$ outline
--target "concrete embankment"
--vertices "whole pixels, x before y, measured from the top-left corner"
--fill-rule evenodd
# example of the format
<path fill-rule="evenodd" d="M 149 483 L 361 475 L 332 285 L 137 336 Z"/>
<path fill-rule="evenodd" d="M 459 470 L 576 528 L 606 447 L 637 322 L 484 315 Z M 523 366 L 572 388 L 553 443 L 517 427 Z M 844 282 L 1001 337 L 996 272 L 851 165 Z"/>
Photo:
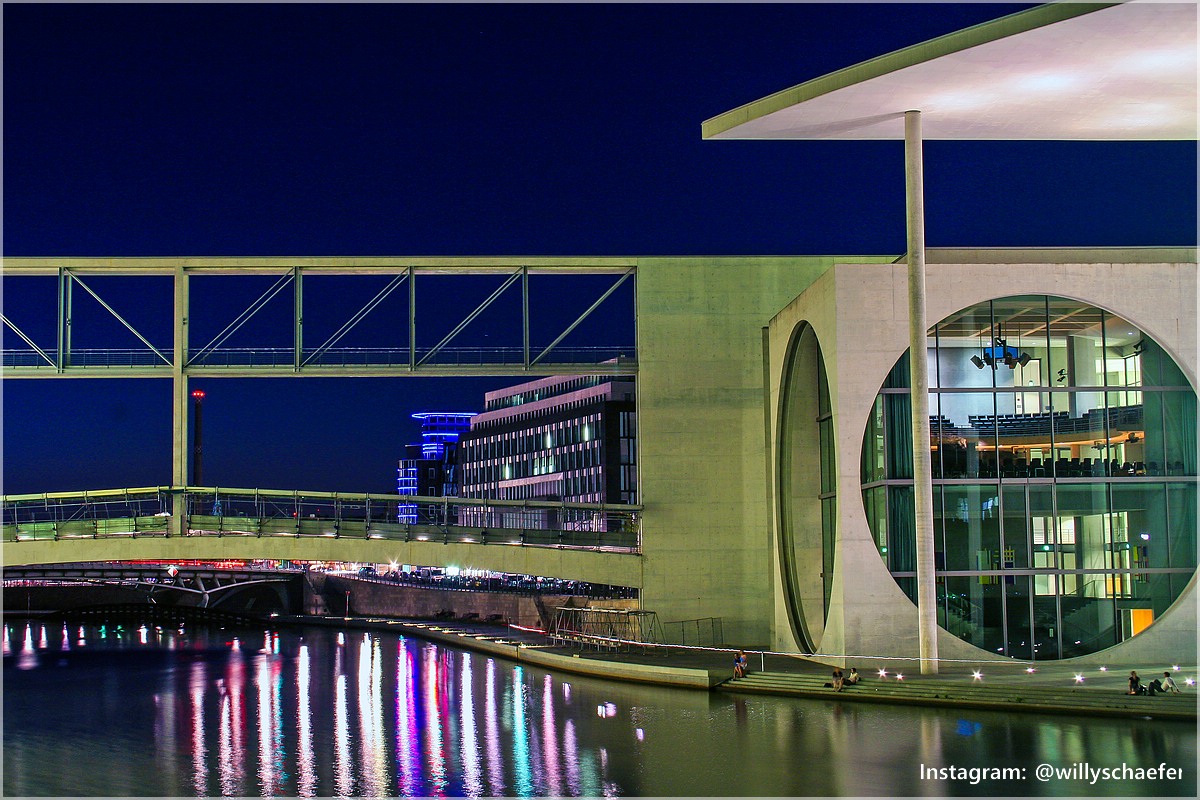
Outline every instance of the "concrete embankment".
<path fill-rule="evenodd" d="M 415 586 L 379 579 L 365 579 L 343 575 L 311 573 L 304 606 L 309 613 L 323 613 L 322 608 L 336 614 L 355 616 L 378 616 L 415 619 L 436 619 L 439 613 L 451 611 L 459 618 L 472 613 L 479 620 L 494 619 L 519 626 L 546 628 L 553 623 L 554 609 L 560 606 L 589 604 L 607 607 L 627 607 L 636 601 L 611 600 L 597 601 L 566 595 L 493 591 L 444 589 L 425 586 Z"/>
<path fill-rule="evenodd" d="M 1007 682 L 985 683 L 958 676 L 935 679 L 927 678 L 905 682 L 867 677 L 858 685 L 834 693 L 827 675 L 772 673 L 752 673 L 742 678 L 722 683 L 717 689 L 724 692 L 766 694 L 845 702 L 859 702 L 970 708 L 1013 712 L 1091 715 L 1113 717 L 1145 717 L 1189 721 L 1197 720 L 1197 697 L 1195 693 L 1148 696 L 1129 696 L 1114 688 L 1064 688 Z"/>
<path fill-rule="evenodd" d="M 379 618 L 289 617 L 280 619 L 297 624 L 382 631 L 413 636 L 463 649 L 486 653 L 550 670 L 580 674 L 607 679 L 629 681 L 685 688 L 710 690 L 728 676 L 725 672 L 705 667 L 647 663 L 631 660 L 612 660 L 593 654 L 570 653 L 549 646 L 544 636 L 496 626 L 494 630 L 487 630 L 485 626 L 471 627 Z"/>
<path fill-rule="evenodd" d="M 948 669 L 938 676 L 911 676 L 904 681 L 867 675 L 861 684 L 837 693 L 827 686 L 829 666 L 801 657 L 772 657 L 788 671 L 753 671 L 742 679 L 730 680 L 729 651 L 677 649 L 619 653 L 574 652 L 554 645 L 542 633 L 501 627 L 374 618 L 296 617 L 287 620 L 301 624 L 369 630 L 385 630 L 497 656 L 551 670 L 601 678 L 721 692 L 786 696 L 832 702 L 881 703 L 1033 713 L 1119 717 L 1143 717 L 1194 722 L 1197 718 L 1197 696 L 1190 686 L 1179 695 L 1130 696 L 1123 693 L 1118 671 L 1087 684 L 1073 684 L 1071 668 L 1064 667 L 1061 675 L 1044 664 L 1036 676 L 1021 672 L 977 682 L 969 668 Z"/>

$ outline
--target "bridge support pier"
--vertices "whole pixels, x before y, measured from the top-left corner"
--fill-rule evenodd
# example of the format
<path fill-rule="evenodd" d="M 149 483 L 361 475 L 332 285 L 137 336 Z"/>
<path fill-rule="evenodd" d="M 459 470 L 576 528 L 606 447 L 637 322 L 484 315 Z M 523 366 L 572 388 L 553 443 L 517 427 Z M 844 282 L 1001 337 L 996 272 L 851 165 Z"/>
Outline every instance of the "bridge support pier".
<path fill-rule="evenodd" d="M 173 393 L 172 397 L 173 407 L 172 486 L 183 487 L 188 486 L 188 378 L 184 369 L 188 352 L 188 332 L 189 278 L 182 266 L 177 266 L 174 275 Z M 172 496 L 172 507 L 168 532 L 170 536 L 181 536 L 187 533 L 186 516 L 186 498 L 183 492 L 175 492 Z"/>

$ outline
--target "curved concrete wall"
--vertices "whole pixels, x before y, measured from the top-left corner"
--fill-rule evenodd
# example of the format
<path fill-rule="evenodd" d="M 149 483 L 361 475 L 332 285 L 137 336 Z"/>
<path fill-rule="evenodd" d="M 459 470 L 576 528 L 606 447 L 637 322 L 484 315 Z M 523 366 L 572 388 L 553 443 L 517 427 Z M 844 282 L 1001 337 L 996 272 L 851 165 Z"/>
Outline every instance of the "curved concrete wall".
<path fill-rule="evenodd" d="M 812 326 L 821 344 L 831 388 L 838 466 L 838 529 L 834 587 L 821 650 L 828 653 L 918 657 L 916 608 L 890 576 L 874 545 L 862 505 L 859 474 L 862 439 L 869 411 L 888 372 L 908 347 L 907 265 L 838 264 L 788 305 L 770 324 L 772 395 L 778 402 L 786 367 L 782 359 L 788 341 L 800 324 Z M 973 304 L 1009 295 L 1046 294 L 1081 300 L 1117 313 L 1141 328 L 1172 355 L 1195 388 L 1197 371 L 1196 263 L 989 263 L 980 256 L 963 258 L 964 264 L 927 264 L 927 315 L 934 322 Z M 1071 660 L 1076 663 L 1129 663 L 1194 658 L 1196 650 L 1196 603 L 1195 576 L 1173 607 L 1142 634 L 1103 652 Z M 943 658 L 987 659 L 999 658 L 939 629 L 939 655 Z M 773 431 L 772 448 L 780 442 L 779 430 Z"/>

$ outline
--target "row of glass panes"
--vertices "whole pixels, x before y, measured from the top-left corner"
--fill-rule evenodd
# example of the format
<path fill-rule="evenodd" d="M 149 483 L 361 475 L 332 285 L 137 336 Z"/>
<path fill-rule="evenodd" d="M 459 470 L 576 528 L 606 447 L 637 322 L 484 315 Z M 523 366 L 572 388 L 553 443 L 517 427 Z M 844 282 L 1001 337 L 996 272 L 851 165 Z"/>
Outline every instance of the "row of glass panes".
<path fill-rule="evenodd" d="M 1152 619 L 1161 615 L 1190 579 L 1189 574 L 1151 574 L 1134 572 L 1121 574 L 1068 576 L 1077 579 L 1074 592 L 1055 592 L 1055 576 L 947 576 L 939 578 L 937 591 L 938 625 L 977 647 L 1018 659 L 1074 657 L 1115 645 L 1134 634 L 1133 614 L 1141 613 Z M 914 582 L 912 578 L 900 578 L 900 583 L 908 590 Z"/>
<path fill-rule="evenodd" d="M 478 438 L 466 439 L 460 442 L 460 463 L 467 463 L 505 456 L 525 454 L 542 449 L 549 450 L 558 446 L 591 442 L 603 439 L 603 420 L 601 414 L 593 414 L 573 420 L 540 425 L 534 428 L 489 435 Z"/>
<path fill-rule="evenodd" d="M 569 400 L 561 400 L 552 406 L 521 413 L 510 414 L 505 416 L 476 422 L 472 428 L 471 433 L 486 432 L 495 428 L 525 422 L 532 425 L 552 414 L 558 414 L 573 410 L 594 409 L 603 404 L 606 398 L 602 395 L 593 395 L 587 397 Z M 523 433 L 527 428 L 517 433 Z"/>
<path fill-rule="evenodd" d="M 1197 485 L 1191 481 L 1172 483 L 1036 485 L 1005 487 L 999 492 L 996 485 L 934 486 L 934 520 L 935 558 L 938 568 L 952 571 L 1043 568 L 1064 569 L 1165 568 L 1195 569 Z M 892 572 L 914 570 L 915 538 L 911 522 L 912 490 L 910 486 L 876 486 L 863 491 L 864 508 L 878 549 Z M 1074 566 L 1066 565 L 1059 557 L 1067 552 L 1079 557 Z"/>
<path fill-rule="evenodd" d="M 562 381 L 523 392 L 493 399 L 486 406 L 487 410 L 492 410 L 522 405 L 526 403 L 535 402 L 546 397 L 551 397 L 598 385 L 613 379 L 608 376 L 580 376 L 580 377 Z"/>
<path fill-rule="evenodd" d="M 601 450 L 602 443 L 597 441 L 584 445 L 573 445 L 559 449 L 550 454 L 511 459 L 497 458 L 461 464 L 463 484 L 495 483 L 499 481 L 525 478 L 539 475 L 578 471 L 601 466 L 603 461 Z"/>

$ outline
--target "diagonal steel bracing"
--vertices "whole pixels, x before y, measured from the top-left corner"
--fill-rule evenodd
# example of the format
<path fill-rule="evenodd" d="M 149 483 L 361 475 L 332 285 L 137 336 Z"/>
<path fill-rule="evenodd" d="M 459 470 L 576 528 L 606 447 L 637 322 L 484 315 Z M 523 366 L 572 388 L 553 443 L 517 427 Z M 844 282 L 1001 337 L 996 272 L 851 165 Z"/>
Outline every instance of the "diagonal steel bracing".
<path fill-rule="evenodd" d="M 39 347 L 24 333 L 4 315 L 0 314 L 0 320 L 11 329 L 36 352 L 52 366 L 57 366 L 54 360 Z"/>
<path fill-rule="evenodd" d="M 418 366 L 423 364 L 439 351 L 464 329 L 500 296 L 506 289 L 523 276 L 526 272 L 522 269 L 513 273 L 487 298 L 457 326 L 417 362 Z"/>
<path fill-rule="evenodd" d="M 172 365 L 172 361 L 159 350 L 94 291 L 76 275 L 67 270 L 67 275 L 76 283 L 93 297 L 96 301 L 152 351 L 168 366 Z"/>
<path fill-rule="evenodd" d="M 188 364 L 195 364 L 222 344 L 239 329 L 294 279 L 294 272 L 287 272 L 282 276 L 258 298 L 254 301 L 209 343 L 197 350 L 193 356 L 188 359 Z"/>
<path fill-rule="evenodd" d="M 340 340 L 408 278 L 410 273 L 406 272 L 396 276 L 373 298 L 356 313 L 306 359 L 302 361 L 301 366 L 308 364 L 321 356 Z"/>
<path fill-rule="evenodd" d="M 532 361 L 527 363 L 529 367 L 537 364 L 559 344 L 580 324 L 592 313 L 636 271 L 632 268 L 627 271 L 599 298 L 570 325 L 548 346 Z"/>

